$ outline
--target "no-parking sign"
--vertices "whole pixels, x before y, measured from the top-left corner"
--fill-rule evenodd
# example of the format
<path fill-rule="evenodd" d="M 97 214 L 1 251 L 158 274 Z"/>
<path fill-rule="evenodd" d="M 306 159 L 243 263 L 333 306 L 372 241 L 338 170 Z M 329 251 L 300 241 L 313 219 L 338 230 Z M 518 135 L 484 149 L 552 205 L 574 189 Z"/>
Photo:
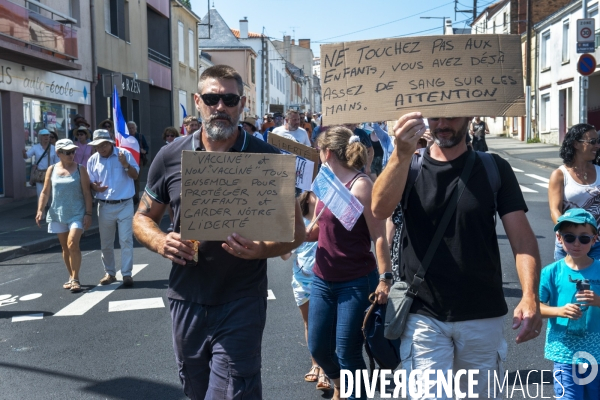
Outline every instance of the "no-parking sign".
<path fill-rule="evenodd" d="M 579 59 L 577 67 L 579 73 L 584 76 L 588 76 L 594 73 L 596 68 L 596 61 L 594 56 L 590 54 L 583 54 Z"/>

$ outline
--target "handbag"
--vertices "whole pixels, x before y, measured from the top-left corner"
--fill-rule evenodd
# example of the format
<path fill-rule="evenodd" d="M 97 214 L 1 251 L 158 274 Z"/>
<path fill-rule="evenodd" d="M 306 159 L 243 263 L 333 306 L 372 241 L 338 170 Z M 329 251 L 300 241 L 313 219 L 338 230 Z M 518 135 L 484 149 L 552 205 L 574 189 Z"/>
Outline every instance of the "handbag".
<path fill-rule="evenodd" d="M 390 289 L 385 317 L 384 330 L 384 334 L 385 338 L 392 340 L 400 338 L 405 328 L 413 301 L 417 294 L 429 266 L 451 218 L 455 211 L 459 200 L 464 190 L 471 173 L 476 157 L 476 152 L 470 151 L 456 187 L 453 192 L 447 207 L 438 226 L 421 264 L 410 285 L 406 281 L 395 282 Z"/>
<path fill-rule="evenodd" d="M 47 169 L 38 169 L 39 164 L 46 154 L 48 158 L 48 165 L 50 165 L 50 154 L 49 152 L 51 145 L 48 146 L 43 153 L 35 165 L 32 166 L 30 176 L 30 183 L 32 186 L 38 183 L 44 183 Z"/>
<path fill-rule="evenodd" d="M 372 375 L 375 366 L 374 361 L 378 364 L 381 369 L 387 369 L 394 370 L 400 363 L 400 356 L 399 352 L 400 340 L 389 340 L 384 337 L 384 317 L 386 314 L 386 308 L 387 304 L 378 304 L 375 297 L 375 293 L 369 294 L 369 300 L 372 304 L 366 309 L 362 329 L 365 340 L 364 346 L 370 362 L 370 370 Z"/>

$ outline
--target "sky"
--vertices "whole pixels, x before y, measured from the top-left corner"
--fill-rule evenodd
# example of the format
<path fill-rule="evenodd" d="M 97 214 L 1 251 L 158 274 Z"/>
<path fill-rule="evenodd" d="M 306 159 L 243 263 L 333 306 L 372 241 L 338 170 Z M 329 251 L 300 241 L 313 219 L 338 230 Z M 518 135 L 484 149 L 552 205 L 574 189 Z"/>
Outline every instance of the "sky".
<path fill-rule="evenodd" d="M 210 6 L 214 6 L 226 22 L 230 28 L 239 29 L 239 20 L 247 17 L 250 32 L 264 33 L 273 39 L 282 40 L 284 34 L 296 39 L 311 39 L 311 47 L 315 56 L 319 56 L 320 44 L 404 36 L 441 35 L 442 29 L 443 17 L 451 19 L 455 28 L 465 28 L 473 13 L 455 13 L 455 0 L 305 0 L 298 2 L 287 0 L 210 0 Z M 207 14 L 208 4 L 207 0 L 191 0 L 192 10 L 202 18 Z M 474 0 L 458 0 L 457 9 L 462 10 L 472 10 Z M 498 0 L 478 0 L 478 14 L 487 6 Z M 423 19 L 419 17 L 437 17 L 434 19 Z"/>

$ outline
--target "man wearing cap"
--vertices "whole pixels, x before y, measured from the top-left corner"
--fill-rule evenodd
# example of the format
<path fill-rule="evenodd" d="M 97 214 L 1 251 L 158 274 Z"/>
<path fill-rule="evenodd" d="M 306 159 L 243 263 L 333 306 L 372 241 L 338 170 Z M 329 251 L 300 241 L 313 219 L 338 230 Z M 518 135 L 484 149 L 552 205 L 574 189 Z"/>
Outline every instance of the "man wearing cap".
<path fill-rule="evenodd" d="M 134 190 L 134 180 L 138 177 L 139 167 L 129 150 L 116 148 L 109 132 L 103 129 L 94 131 L 93 140 L 90 144 L 95 147 L 96 153 L 89 158 L 87 166 L 92 189 L 98 202 L 98 217 L 101 246 L 102 261 L 105 271 L 105 276 L 100 280 L 100 284 L 105 285 L 116 282 L 116 267 L 114 253 L 115 230 L 118 225 L 119 238 L 121 253 L 121 272 L 123 276 L 123 285 L 132 287 L 133 247 L 132 222 L 134 211 L 133 202 Z"/>
<path fill-rule="evenodd" d="M 275 126 L 275 124 L 273 120 L 273 116 L 270 114 L 266 114 L 264 117 L 264 119 L 260 129 L 260 132 L 264 134 L 268 129 L 274 126 Z"/>
<path fill-rule="evenodd" d="M 374 216 L 379 219 L 388 218 L 403 199 L 405 210 L 401 244 L 400 278 L 410 285 L 419 283 L 401 339 L 400 355 L 408 376 L 412 369 L 450 371 L 479 369 L 476 386 L 468 389 L 480 398 L 497 398 L 488 392 L 489 376 L 502 376 L 502 361 L 507 357 L 507 346 L 503 331 L 508 310 L 503 291 L 503 276 L 495 220 L 498 213 L 514 256 L 523 296 L 513 312 L 512 329 L 519 329 L 515 342 L 522 343 L 538 336 L 542 325 L 539 298 L 540 256 L 536 238 L 525 215 L 527 207 L 517 180 L 508 162 L 495 154 L 486 161 L 496 163 L 500 184 L 494 190 L 482 156 L 468 150 L 465 141 L 470 119 L 466 117 L 444 118 L 427 118 L 435 142 L 422 153 L 415 154 L 418 141 L 427 130 L 421 112 L 404 114 L 394 125 L 395 147 L 385 168 L 374 184 L 372 206 Z M 427 252 L 446 209 L 453 204 L 455 191 L 459 197 L 456 208 L 450 215 L 449 223 L 433 253 Z M 438 386 L 424 374 L 417 383 L 429 393 L 437 393 Z M 412 186 L 405 187 L 411 166 L 421 156 L 422 162 Z M 462 191 L 458 191 L 462 172 L 469 166 L 473 166 Z M 431 260 L 424 275 L 420 267 L 429 256 Z M 466 392 L 466 379 L 460 379 L 460 390 Z"/>
<path fill-rule="evenodd" d="M 268 137 L 269 133 L 273 131 L 275 129 L 282 126 L 283 124 L 284 119 L 282 114 L 278 112 L 276 112 L 275 114 L 274 112 L 272 119 L 273 125 L 272 125 L 263 131 L 263 137 L 264 141 L 268 141 Z M 291 136 L 292 135 L 285 136 L 287 135 L 282 135 L 285 137 Z M 295 139 L 295 138 L 293 140 L 297 141 Z"/>
<path fill-rule="evenodd" d="M 24 160 L 35 156 L 35 157 L 32 163 L 32 175 L 35 170 L 40 171 L 46 171 L 50 165 L 56 164 L 59 160 L 56 154 L 54 146 L 50 144 L 50 137 L 49 139 L 50 131 L 47 129 L 42 129 L 37 133 L 39 143 L 32 146 L 29 150 L 23 149 L 22 153 Z M 39 198 L 42 191 L 44 182 L 35 182 L 36 187 L 37 197 Z"/>

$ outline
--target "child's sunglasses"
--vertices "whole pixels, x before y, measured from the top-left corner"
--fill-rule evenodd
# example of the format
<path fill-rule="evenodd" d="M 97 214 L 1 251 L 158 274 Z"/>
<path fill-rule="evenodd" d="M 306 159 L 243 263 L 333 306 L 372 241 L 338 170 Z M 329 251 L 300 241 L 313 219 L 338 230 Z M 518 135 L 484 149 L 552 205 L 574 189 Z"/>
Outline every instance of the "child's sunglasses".
<path fill-rule="evenodd" d="M 581 244 L 585 245 L 591 242 L 594 237 L 595 236 L 583 235 L 577 236 L 573 234 L 568 233 L 566 234 L 561 234 L 561 235 L 563 239 L 566 243 L 574 243 L 577 238 Z"/>

